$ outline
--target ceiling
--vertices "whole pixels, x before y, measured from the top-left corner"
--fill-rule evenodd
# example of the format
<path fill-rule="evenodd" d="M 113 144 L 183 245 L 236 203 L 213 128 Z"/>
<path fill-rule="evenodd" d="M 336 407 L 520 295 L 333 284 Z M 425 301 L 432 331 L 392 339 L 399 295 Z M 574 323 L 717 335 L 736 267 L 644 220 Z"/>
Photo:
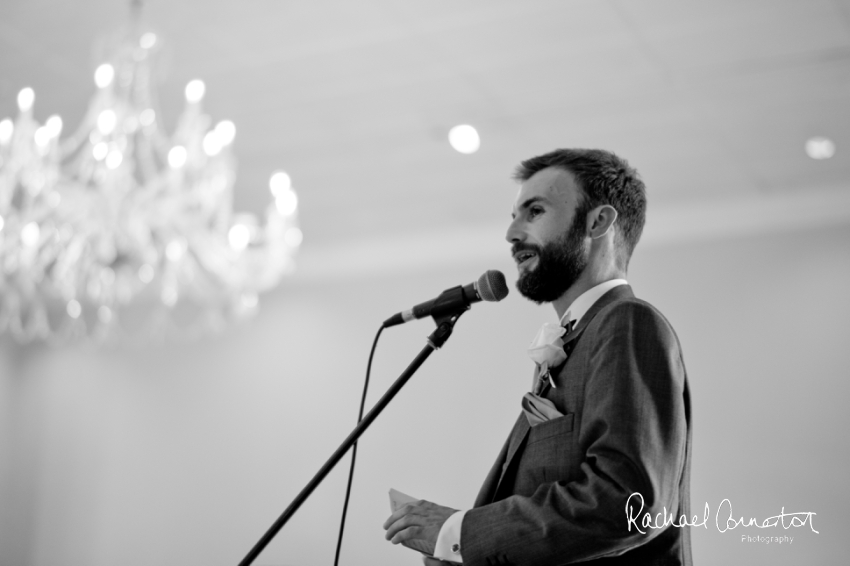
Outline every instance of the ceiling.
<path fill-rule="evenodd" d="M 158 93 L 166 130 L 172 130 L 183 103 L 183 86 L 195 77 L 206 81 L 205 110 L 215 118 L 236 122 L 236 209 L 260 212 L 269 201 L 268 178 L 278 168 L 288 171 L 299 193 L 306 270 L 342 264 L 348 269 L 411 265 L 497 253 L 507 257 L 502 239 L 516 187 L 509 178 L 517 161 L 559 147 L 603 147 L 624 156 L 640 171 L 648 186 L 650 205 L 647 236 L 651 241 L 676 240 L 690 233 L 747 233 L 750 217 L 772 215 L 755 227 L 850 221 L 850 0 L 719 0 L 696 2 L 678 0 L 510 1 L 395 1 L 149 0 L 144 16 L 165 43 Z M 129 0 L 1 0 L 0 5 L 0 117 L 16 115 L 15 94 L 26 85 L 35 88 L 37 119 L 60 113 L 69 132 L 79 123 L 94 89 L 92 71 L 101 62 L 93 54 L 96 41 L 129 20 Z M 481 132 L 482 148 L 474 155 L 457 154 L 446 142 L 449 127 L 469 122 Z M 818 161 L 808 158 L 803 145 L 810 136 L 829 136 L 839 148 L 832 159 Z"/>

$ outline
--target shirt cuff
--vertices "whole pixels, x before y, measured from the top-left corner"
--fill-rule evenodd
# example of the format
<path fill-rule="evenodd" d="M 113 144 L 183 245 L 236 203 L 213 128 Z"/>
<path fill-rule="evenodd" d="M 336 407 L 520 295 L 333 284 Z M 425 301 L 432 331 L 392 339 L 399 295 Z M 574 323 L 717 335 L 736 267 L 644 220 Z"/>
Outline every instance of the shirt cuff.
<path fill-rule="evenodd" d="M 466 511 L 457 511 L 448 518 L 442 526 L 437 539 L 434 552 L 434 557 L 441 560 L 461 563 L 462 559 L 460 543 L 461 539 L 461 528 L 463 519 Z"/>

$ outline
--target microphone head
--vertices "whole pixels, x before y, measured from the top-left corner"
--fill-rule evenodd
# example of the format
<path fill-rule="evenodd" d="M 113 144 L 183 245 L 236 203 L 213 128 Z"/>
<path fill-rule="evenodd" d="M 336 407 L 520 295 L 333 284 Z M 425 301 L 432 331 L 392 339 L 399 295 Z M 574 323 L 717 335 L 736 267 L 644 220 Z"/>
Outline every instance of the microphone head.
<path fill-rule="evenodd" d="M 499 270 L 489 270 L 480 277 L 476 283 L 476 289 L 480 297 L 484 301 L 495 302 L 500 301 L 508 295 L 509 291 L 504 275 Z"/>

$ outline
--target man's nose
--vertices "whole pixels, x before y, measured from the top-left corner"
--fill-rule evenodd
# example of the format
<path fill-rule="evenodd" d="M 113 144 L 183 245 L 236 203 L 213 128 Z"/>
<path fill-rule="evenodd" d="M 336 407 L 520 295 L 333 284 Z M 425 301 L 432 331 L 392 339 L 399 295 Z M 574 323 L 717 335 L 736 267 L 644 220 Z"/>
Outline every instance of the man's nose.
<path fill-rule="evenodd" d="M 524 241 L 525 235 L 522 229 L 522 225 L 519 217 L 512 220 L 507 230 L 505 237 L 508 243 L 512 243 L 511 244 Z"/>

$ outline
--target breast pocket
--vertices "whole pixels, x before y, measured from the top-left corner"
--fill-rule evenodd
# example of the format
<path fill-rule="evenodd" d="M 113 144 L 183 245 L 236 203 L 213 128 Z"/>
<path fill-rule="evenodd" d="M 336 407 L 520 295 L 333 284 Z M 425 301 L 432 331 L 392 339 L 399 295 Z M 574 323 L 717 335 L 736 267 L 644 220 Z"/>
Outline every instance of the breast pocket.
<path fill-rule="evenodd" d="M 543 483 L 572 480 L 571 471 L 578 468 L 575 452 L 575 443 L 573 430 L 574 414 L 570 414 L 536 425 L 530 429 L 525 448 L 521 457 L 518 469 L 518 491 L 530 495 Z"/>
<path fill-rule="evenodd" d="M 539 424 L 531 428 L 529 432 L 528 446 L 541 442 L 555 436 L 565 435 L 572 432 L 573 428 L 574 413 L 568 413 L 568 414 Z"/>

